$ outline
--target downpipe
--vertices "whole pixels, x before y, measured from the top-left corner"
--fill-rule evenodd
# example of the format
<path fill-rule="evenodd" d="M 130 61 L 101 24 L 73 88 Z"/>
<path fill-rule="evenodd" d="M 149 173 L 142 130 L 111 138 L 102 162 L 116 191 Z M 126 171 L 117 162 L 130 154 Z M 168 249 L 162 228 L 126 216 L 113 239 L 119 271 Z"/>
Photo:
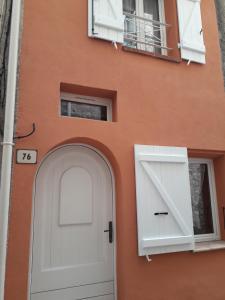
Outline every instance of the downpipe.
<path fill-rule="evenodd" d="M 19 45 L 20 23 L 21 4 L 21 0 L 13 0 L 12 5 L 11 25 L 10 32 L 9 48 L 8 69 L 8 74 L 7 78 L 5 116 L 4 131 L 4 135 L 2 145 L 2 160 L 1 177 L 0 200 L 0 300 L 4 300 L 4 292 L 5 280 L 6 266 L 7 246 L 8 232 L 9 210 L 11 183 L 12 158 L 14 142 L 13 141 L 14 126 L 15 106 L 16 98 L 17 76 L 18 57 Z"/>

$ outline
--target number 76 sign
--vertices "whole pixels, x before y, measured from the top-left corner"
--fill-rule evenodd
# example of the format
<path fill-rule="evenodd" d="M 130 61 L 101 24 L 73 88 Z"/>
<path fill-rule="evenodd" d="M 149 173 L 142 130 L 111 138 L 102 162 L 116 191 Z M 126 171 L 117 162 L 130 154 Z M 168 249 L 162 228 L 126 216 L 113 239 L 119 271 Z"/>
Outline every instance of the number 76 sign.
<path fill-rule="evenodd" d="M 16 151 L 16 162 L 19 164 L 36 164 L 37 162 L 37 150 L 26 150 L 20 149 Z"/>

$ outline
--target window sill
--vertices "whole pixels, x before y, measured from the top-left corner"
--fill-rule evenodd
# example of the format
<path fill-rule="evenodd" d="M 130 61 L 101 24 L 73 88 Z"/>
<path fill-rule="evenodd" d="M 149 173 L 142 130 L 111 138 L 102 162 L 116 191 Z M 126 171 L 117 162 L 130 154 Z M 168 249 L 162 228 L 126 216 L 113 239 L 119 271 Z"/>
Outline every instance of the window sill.
<path fill-rule="evenodd" d="M 197 242 L 195 245 L 195 249 L 193 251 L 194 253 L 210 251 L 217 250 L 225 249 L 225 241 L 221 241 L 221 240 L 219 241 L 215 241 L 201 242 Z"/>
<path fill-rule="evenodd" d="M 122 46 L 122 49 L 125 51 L 129 52 L 138 53 L 144 55 L 150 56 L 156 58 L 161 59 L 172 62 L 179 63 L 183 61 L 179 58 L 172 57 L 168 56 L 155 53 L 152 53 L 147 51 L 131 48 L 126 46 Z"/>

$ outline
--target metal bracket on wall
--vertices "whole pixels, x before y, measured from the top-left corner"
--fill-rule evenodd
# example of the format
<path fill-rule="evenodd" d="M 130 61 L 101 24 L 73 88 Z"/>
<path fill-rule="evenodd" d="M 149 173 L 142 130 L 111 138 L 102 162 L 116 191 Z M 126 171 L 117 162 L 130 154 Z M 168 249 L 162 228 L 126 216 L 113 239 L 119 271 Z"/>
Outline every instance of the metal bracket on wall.
<path fill-rule="evenodd" d="M 36 127 L 34 122 L 32 125 L 32 130 L 27 134 L 19 136 L 14 136 L 14 139 L 20 139 L 28 137 L 32 135 L 33 135 L 36 130 Z"/>
<path fill-rule="evenodd" d="M 146 258 L 147 262 L 151 262 L 152 260 L 149 255 L 146 255 Z"/>

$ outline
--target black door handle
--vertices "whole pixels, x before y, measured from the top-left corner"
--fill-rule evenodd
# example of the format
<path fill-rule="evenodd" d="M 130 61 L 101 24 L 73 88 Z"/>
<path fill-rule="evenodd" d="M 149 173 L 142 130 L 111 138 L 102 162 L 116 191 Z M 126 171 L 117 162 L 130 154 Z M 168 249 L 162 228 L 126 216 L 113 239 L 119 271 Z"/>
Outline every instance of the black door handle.
<path fill-rule="evenodd" d="M 109 229 L 108 230 L 104 230 L 104 232 L 109 232 L 109 243 L 112 243 L 113 241 L 113 224 L 111 220 L 109 223 Z"/>
<path fill-rule="evenodd" d="M 168 215 L 168 212 L 157 212 L 153 214 L 157 216 L 160 215 Z"/>

